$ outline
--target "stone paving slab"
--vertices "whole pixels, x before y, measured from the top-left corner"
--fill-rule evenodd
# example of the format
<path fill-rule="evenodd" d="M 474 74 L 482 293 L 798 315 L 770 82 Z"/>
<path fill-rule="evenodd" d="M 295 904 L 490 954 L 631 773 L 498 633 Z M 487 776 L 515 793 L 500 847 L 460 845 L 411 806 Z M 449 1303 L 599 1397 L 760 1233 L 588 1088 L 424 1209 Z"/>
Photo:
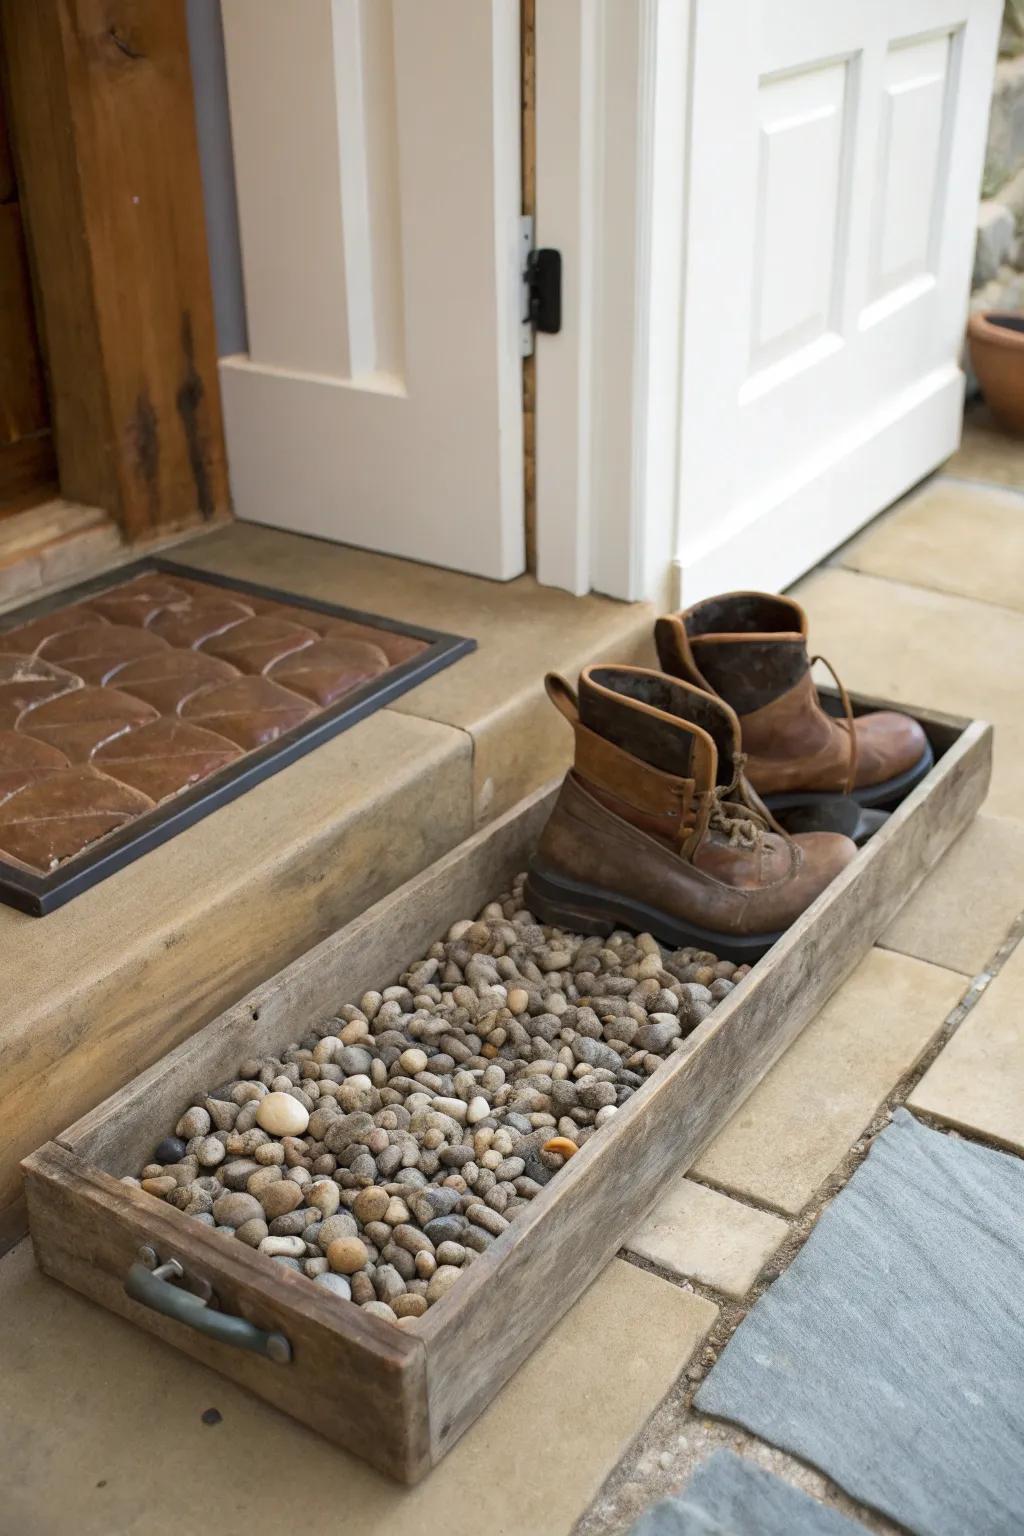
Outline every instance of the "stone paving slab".
<path fill-rule="evenodd" d="M 996 425 L 987 406 L 977 403 L 970 408 L 965 417 L 963 435 L 960 448 L 943 466 L 943 475 L 1024 488 L 1024 451 L 1020 439 L 1008 434 Z"/>
<path fill-rule="evenodd" d="M 794 593 L 809 611 L 811 651 L 826 655 L 848 687 L 908 705 L 921 705 L 964 716 L 986 718 L 996 724 L 993 782 L 985 810 L 1020 821 L 1024 818 L 1024 710 L 1020 707 L 1024 672 L 1024 614 L 969 599 L 838 568 L 821 569 L 800 583 Z"/>
<path fill-rule="evenodd" d="M 914 1090 L 908 1101 L 911 1108 L 1024 1152 L 1024 962 L 1024 944 L 1020 945 Z"/>
<path fill-rule="evenodd" d="M 959 974 L 877 947 L 870 952 L 695 1163 L 690 1173 L 714 1185 L 793 1216 L 801 1211 L 851 1147 L 883 1099 L 926 1050 L 964 990 L 964 979 Z"/>
<path fill-rule="evenodd" d="M 985 967 L 1024 908 L 1024 824 L 980 814 L 949 850 L 882 936 L 879 945 L 973 976 Z"/>
<path fill-rule="evenodd" d="M 738 1300 L 748 1293 L 764 1265 L 789 1234 L 785 1220 L 750 1207 L 684 1177 L 676 1180 L 624 1246 L 627 1251 L 660 1266 L 674 1275 L 699 1282 Z"/>
<path fill-rule="evenodd" d="M 1024 1505 L 1024 1400 L 1019 1387 L 1024 1367 L 1024 1336 L 1018 1324 L 1021 1267 L 1024 1262 L 1024 1166 L 1020 1159 L 924 1128 L 900 1108 L 863 1163 L 823 1214 L 791 1265 L 749 1312 L 694 1397 L 697 1410 L 729 1419 L 819 1468 L 853 1498 L 880 1511 L 917 1536 L 1019 1536 Z"/>
<path fill-rule="evenodd" d="M 848 569 L 964 596 L 1024 612 L 1024 498 L 1020 491 L 937 476 L 872 524 L 842 552 L 841 564 Z"/>
<path fill-rule="evenodd" d="M 26 1242 L 0 1262 L 0 1444 L 4 1445 L 2 1530 L 21 1536 L 251 1536 L 339 1536 L 388 1536 L 401 1529 L 433 1536 L 565 1535 L 709 1331 L 718 1313 L 711 1303 L 619 1259 L 611 1263 L 444 1461 L 420 1486 L 404 1489 L 200 1365 L 37 1273 Z M 215 1425 L 204 1424 L 200 1415 L 214 1407 L 222 1417 Z"/>
<path fill-rule="evenodd" d="M 748 1532 L 757 1536 L 861 1536 L 864 1528 L 743 1458 L 728 1451 L 719 1451 L 700 1467 L 684 1491 L 652 1507 L 632 1529 L 628 1536 L 727 1536 Z"/>

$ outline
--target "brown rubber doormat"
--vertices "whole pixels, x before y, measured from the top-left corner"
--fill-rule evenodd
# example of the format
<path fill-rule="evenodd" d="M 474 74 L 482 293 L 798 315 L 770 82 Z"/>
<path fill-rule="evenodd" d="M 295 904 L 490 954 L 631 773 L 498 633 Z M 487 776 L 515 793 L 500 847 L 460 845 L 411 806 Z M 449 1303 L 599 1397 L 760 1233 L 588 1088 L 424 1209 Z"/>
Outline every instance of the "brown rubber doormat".
<path fill-rule="evenodd" d="M 1020 1302 L 1024 1264 L 1024 1160 L 927 1129 L 899 1109 L 891 1125 L 877 1138 L 866 1161 L 824 1213 L 806 1245 L 741 1324 L 694 1400 L 699 1411 L 734 1421 L 822 1470 L 849 1494 L 920 1536 L 1019 1536 L 1024 1527 L 1024 1325 Z"/>
<path fill-rule="evenodd" d="M 476 641 L 223 577 L 153 556 L 4 616 L 0 623 L 0 902 L 43 916 L 471 651 Z"/>

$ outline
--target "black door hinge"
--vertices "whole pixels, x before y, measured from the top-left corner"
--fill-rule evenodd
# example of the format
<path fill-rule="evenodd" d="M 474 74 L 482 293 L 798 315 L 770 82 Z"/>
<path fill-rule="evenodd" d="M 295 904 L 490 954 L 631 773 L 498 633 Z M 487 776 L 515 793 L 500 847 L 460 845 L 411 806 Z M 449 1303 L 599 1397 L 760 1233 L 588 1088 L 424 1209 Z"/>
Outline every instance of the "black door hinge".
<path fill-rule="evenodd" d="M 533 217 L 525 216 L 521 219 L 522 277 L 522 304 L 521 308 L 522 356 L 532 356 L 534 331 L 557 335 L 561 328 L 561 314 L 562 260 L 560 250 L 549 248 L 536 249 L 533 245 Z"/>

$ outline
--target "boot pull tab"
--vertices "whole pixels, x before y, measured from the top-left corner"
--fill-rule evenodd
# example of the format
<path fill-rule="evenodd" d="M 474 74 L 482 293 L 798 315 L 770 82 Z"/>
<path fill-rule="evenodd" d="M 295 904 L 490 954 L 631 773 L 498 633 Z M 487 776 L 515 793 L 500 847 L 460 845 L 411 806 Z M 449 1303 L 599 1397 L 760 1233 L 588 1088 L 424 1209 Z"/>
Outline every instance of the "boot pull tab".
<path fill-rule="evenodd" d="M 666 614 L 657 619 L 655 625 L 655 639 L 660 668 L 666 673 L 710 693 L 715 693 L 701 671 L 694 655 L 684 620 L 681 614 Z"/>
<path fill-rule="evenodd" d="M 577 694 L 568 681 L 558 673 L 550 672 L 545 675 L 545 686 L 548 697 L 568 722 L 574 726 L 579 723 L 579 711 Z"/>
<path fill-rule="evenodd" d="M 655 638 L 659 664 L 662 670 L 672 676 L 683 676 L 688 674 L 685 627 L 679 614 L 666 614 L 657 618 L 655 624 Z"/>

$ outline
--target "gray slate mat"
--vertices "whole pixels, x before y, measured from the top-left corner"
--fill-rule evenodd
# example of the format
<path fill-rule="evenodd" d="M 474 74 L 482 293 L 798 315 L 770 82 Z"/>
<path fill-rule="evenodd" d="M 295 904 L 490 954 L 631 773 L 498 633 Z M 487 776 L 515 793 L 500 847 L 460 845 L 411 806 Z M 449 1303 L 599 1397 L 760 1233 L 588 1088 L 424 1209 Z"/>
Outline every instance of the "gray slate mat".
<path fill-rule="evenodd" d="M 701 1465 L 683 1492 L 652 1507 L 633 1528 L 629 1536 L 864 1536 L 864 1528 L 731 1452 L 722 1449 Z"/>
<path fill-rule="evenodd" d="M 862 1503 L 878 1508 L 920 1536 L 1021 1536 L 1024 1526 L 1024 1166 L 1019 1159 L 930 1131 L 901 1109 L 844 1190 L 826 1211 L 804 1249 L 742 1323 L 695 1399 L 699 1410 L 742 1424 L 761 1437 L 812 1462 Z"/>

